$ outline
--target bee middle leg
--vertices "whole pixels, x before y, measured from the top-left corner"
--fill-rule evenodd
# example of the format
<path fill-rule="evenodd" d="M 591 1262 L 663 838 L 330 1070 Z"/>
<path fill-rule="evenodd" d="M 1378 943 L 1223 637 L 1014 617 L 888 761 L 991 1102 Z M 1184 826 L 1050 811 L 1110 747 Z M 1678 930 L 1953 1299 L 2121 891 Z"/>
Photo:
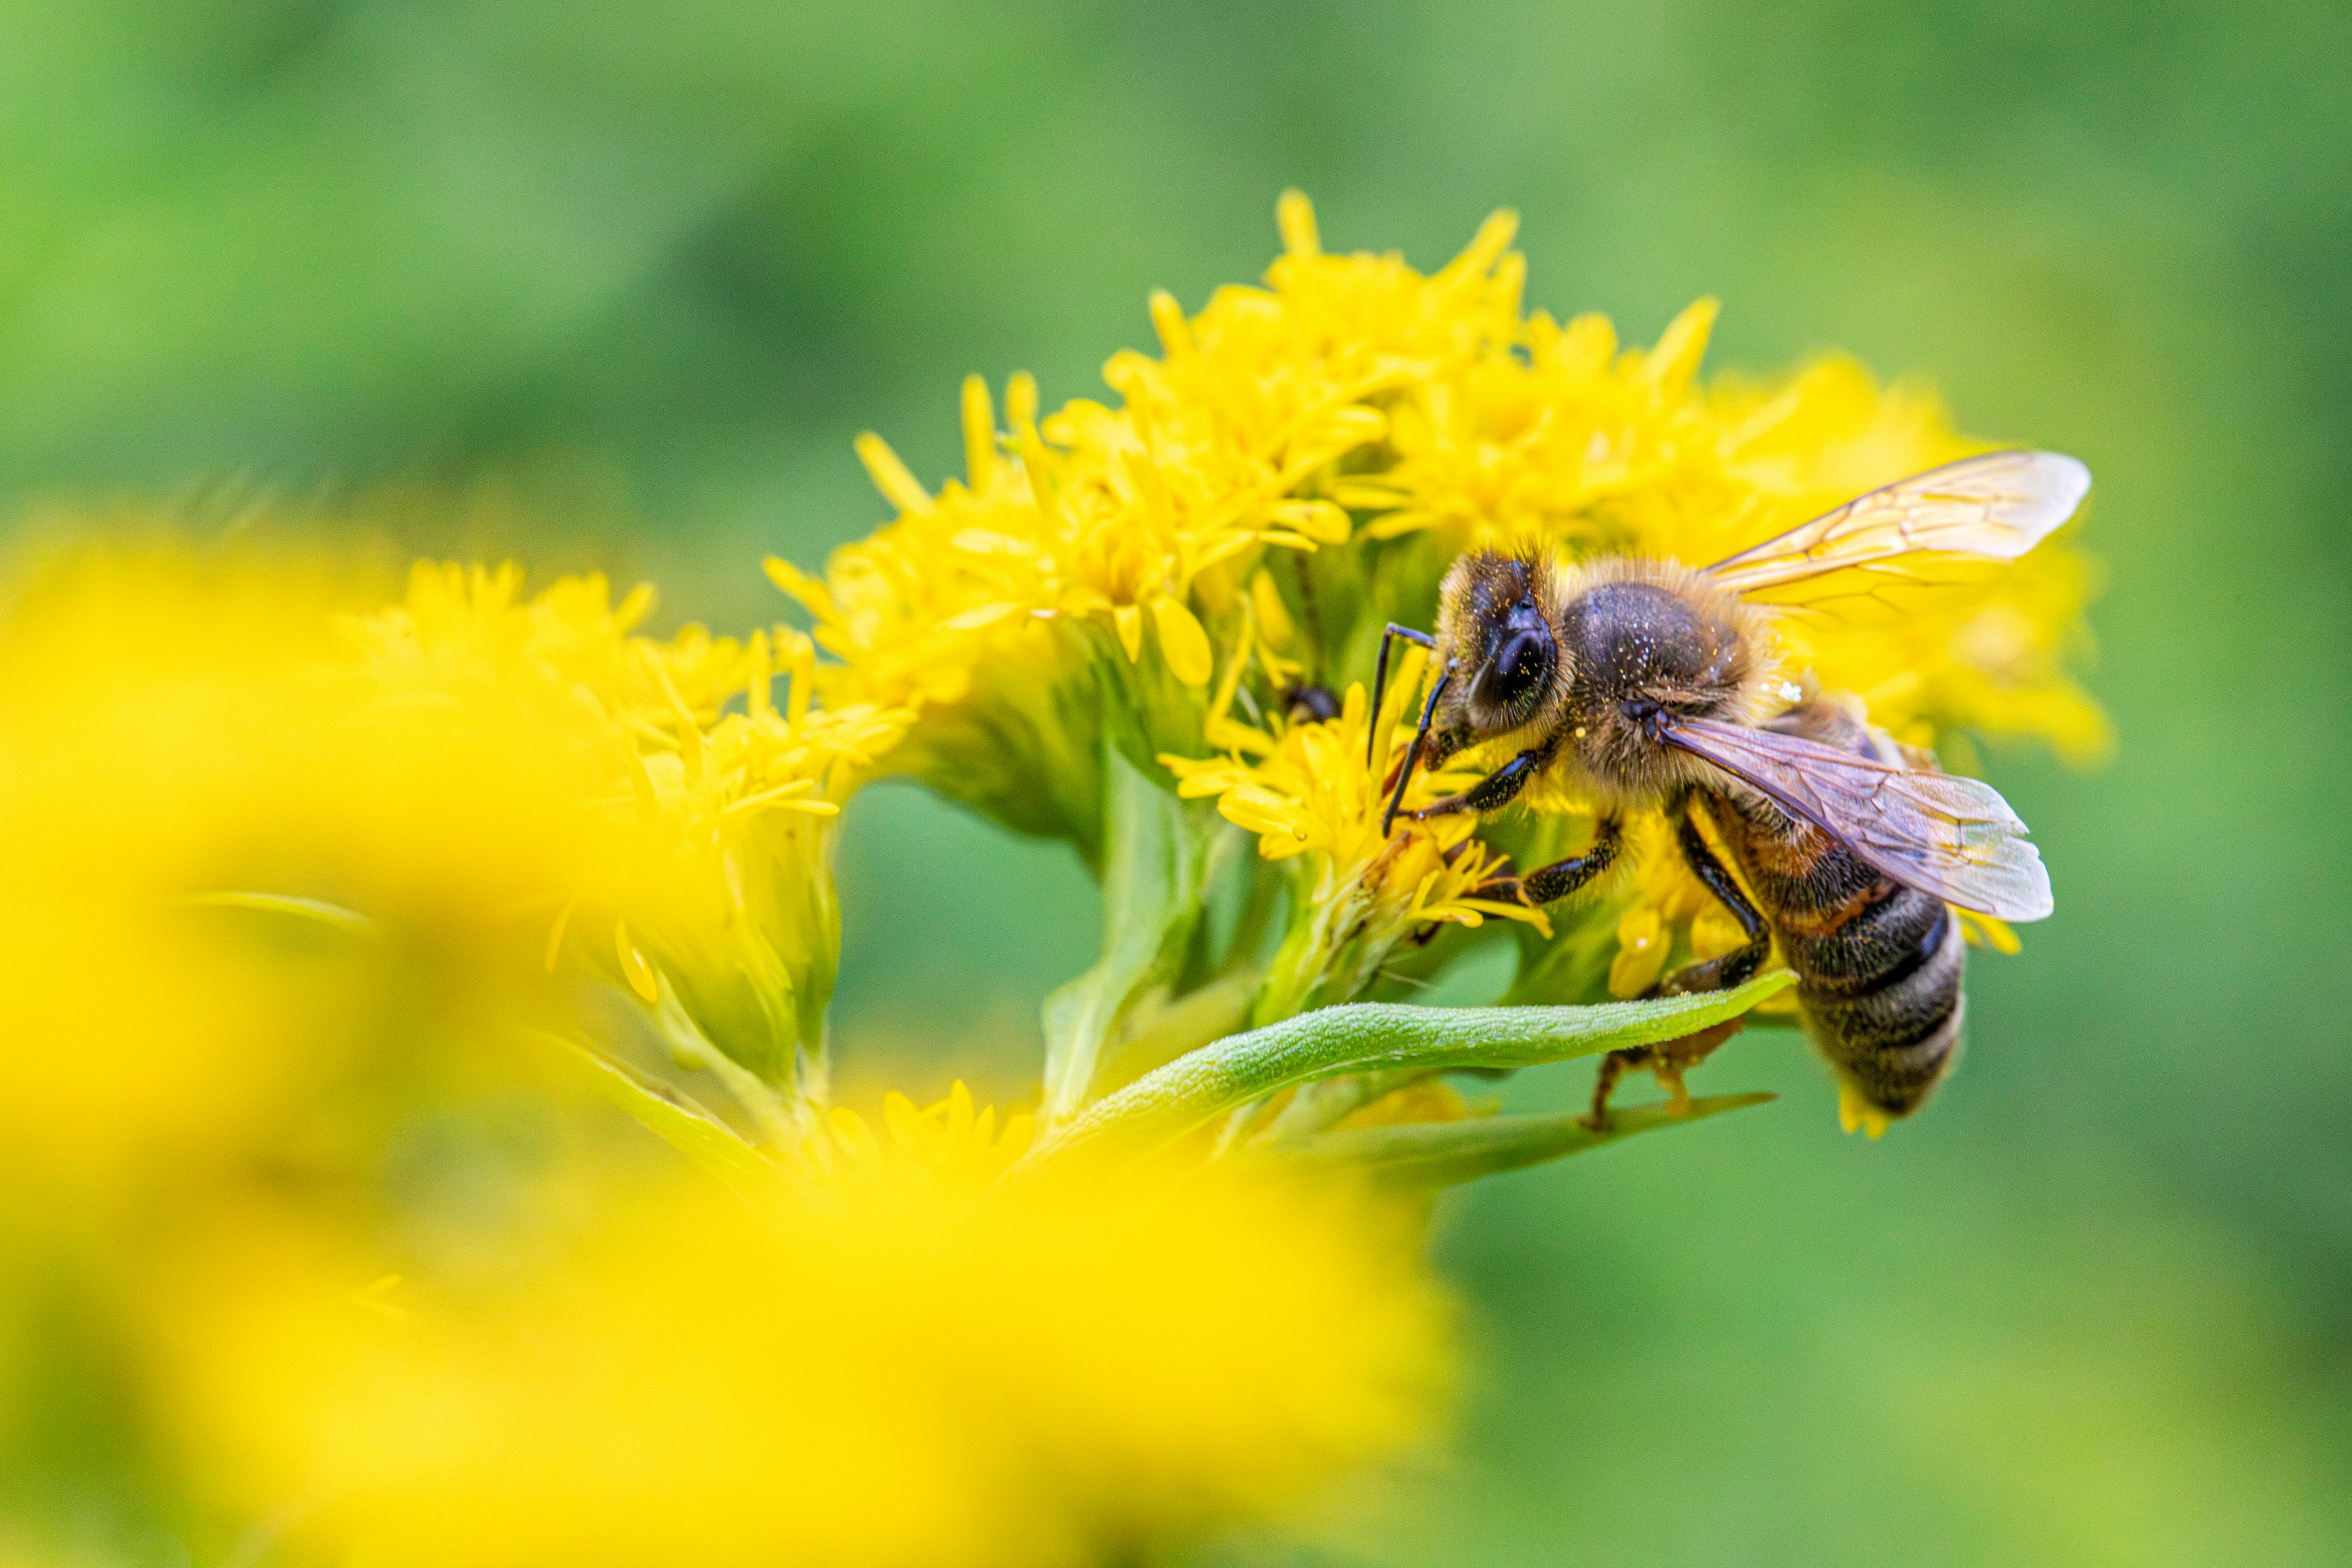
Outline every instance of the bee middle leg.
<path fill-rule="evenodd" d="M 1677 847 L 1696 877 L 1736 918 L 1747 938 L 1742 946 L 1717 958 L 1685 966 L 1651 989 L 1650 995 L 1684 994 L 1735 987 L 1755 975 L 1769 955 L 1771 937 L 1767 922 L 1708 846 L 1685 810 L 1678 820 Z M 1668 1095 L 1674 1114 L 1685 1113 L 1691 1100 L 1682 1075 L 1700 1063 L 1743 1026 L 1746 1018 L 1738 1016 L 1675 1040 L 1609 1053 L 1601 1064 L 1586 1126 L 1600 1131 L 1608 1126 L 1608 1103 L 1618 1081 L 1626 1070 L 1650 1070 Z"/>
<path fill-rule="evenodd" d="M 1766 921 L 1709 847 L 1686 811 L 1679 817 L 1677 847 L 1695 877 L 1727 908 L 1739 924 L 1748 939 L 1742 946 L 1720 956 L 1686 966 L 1664 979 L 1653 994 L 1669 995 L 1732 988 L 1748 981 L 1760 969 L 1769 953 L 1771 938 Z"/>

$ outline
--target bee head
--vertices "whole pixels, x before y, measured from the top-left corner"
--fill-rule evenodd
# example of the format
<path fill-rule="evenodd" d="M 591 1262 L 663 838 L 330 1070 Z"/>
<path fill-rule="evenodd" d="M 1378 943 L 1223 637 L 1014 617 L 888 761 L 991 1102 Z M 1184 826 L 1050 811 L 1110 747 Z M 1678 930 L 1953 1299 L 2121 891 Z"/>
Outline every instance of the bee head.
<path fill-rule="evenodd" d="M 1538 563 L 1487 552 L 1464 556 L 1450 573 L 1441 594 L 1441 640 L 1456 690 L 1450 724 L 1466 741 L 1504 734 L 1535 721 L 1559 691 L 1560 651 L 1558 636 L 1544 605 L 1543 568 Z"/>

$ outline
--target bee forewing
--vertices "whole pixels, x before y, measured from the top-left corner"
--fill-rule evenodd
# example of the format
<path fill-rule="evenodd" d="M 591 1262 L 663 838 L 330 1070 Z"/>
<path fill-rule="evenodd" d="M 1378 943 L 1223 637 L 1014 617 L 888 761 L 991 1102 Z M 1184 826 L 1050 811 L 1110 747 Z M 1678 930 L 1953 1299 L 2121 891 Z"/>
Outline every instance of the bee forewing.
<path fill-rule="evenodd" d="M 2024 553 L 2074 514 L 2091 485 L 2088 468 L 2073 458 L 2052 452 L 2014 450 L 1983 454 L 1933 468 L 1869 493 L 1706 569 L 1717 584 L 1738 594 L 1749 594 L 1912 554 L 1958 554 L 2008 561 Z"/>
<path fill-rule="evenodd" d="M 1998 792 L 1979 781 L 1929 772 L 1903 769 L 1792 735 L 1704 720 L 1676 721 L 1662 732 L 1665 742 L 1722 768 L 1842 841 L 1855 856 L 1885 876 L 1965 909 L 2019 922 L 2046 918 L 2054 909 L 2050 880 L 2025 826 Z"/>

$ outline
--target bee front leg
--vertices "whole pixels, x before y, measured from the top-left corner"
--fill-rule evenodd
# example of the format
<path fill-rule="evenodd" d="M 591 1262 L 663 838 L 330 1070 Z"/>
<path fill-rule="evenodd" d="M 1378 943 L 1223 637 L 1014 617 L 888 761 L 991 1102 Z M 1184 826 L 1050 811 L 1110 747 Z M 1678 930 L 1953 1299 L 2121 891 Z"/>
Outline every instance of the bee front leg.
<path fill-rule="evenodd" d="M 1465 811 L 1486 813 L 1508 805 L 1540 771 L 1552 754 L 1552 747 L 1546 745 L 1526 750 L 1465 792 L 1440 799 L 1406 815 L 1418 821 Z"/>

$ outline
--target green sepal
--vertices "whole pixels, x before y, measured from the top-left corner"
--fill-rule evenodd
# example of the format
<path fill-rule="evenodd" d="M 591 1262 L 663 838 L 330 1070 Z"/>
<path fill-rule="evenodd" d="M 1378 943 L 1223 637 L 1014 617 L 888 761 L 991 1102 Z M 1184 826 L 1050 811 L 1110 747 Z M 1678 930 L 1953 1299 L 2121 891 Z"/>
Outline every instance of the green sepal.
<path fill-rule="evenodd" d="M 692 1163 L 756 1206 L 770 1204 L 780 1193 L 780 1172 L 760 1151 L 689 1097 L 667 1086 L 651 1082 L 595 1050 L 564 1036 L 535 1029 L 528 1034 L 544 1046 L 566 1075 L 619 1109 L 682 1153 Z"/>
<path fill-rule="evenodd" d="M 1594 1131 L 1580 1113 L 1510 1116 L 1339 1130 L 1265 1155 L 1286 1168 L 1358 1173 L 1384 1186 L 1427 1190 L 1456 1184 L 1574 1155 L 1635 1135 L 1682 1125 L 1775 1100 L 1769 1092 L 1696 1098 L 1678 1115 L 1666 1101 L 1612 1110 L 1606 1129 Z"/>
<path fill-rule="evenodd" d="M 1436 1009 L 1382 1004 L 1356 1004 L 1325 1008 L 1218 1041 L 1168 1064 L 1081 1111 L 1029 1154 L 1027 1163 L 1089 1148 L 1122 1145 L 1148 1153 L 1236 1108 L 1297 1083 L 1372 1068 L 1505 1069 L 1539 1065 L 1682 1037 L 1747 1011 L 1794 983 L 1794 975 L 1781 969 L 1731 990 L 1585 1006 Z"/>
<path fill-rule="evenodd" d="M 180 907 L 232 909 L 282 916 L 318 924 L 353 937 L 372 937 L 379 934 L 380 928 L 373 917 L 324 900 L 299 896 L 237 890 L 223 890 L 185 894 L 174 900 Z"/>

